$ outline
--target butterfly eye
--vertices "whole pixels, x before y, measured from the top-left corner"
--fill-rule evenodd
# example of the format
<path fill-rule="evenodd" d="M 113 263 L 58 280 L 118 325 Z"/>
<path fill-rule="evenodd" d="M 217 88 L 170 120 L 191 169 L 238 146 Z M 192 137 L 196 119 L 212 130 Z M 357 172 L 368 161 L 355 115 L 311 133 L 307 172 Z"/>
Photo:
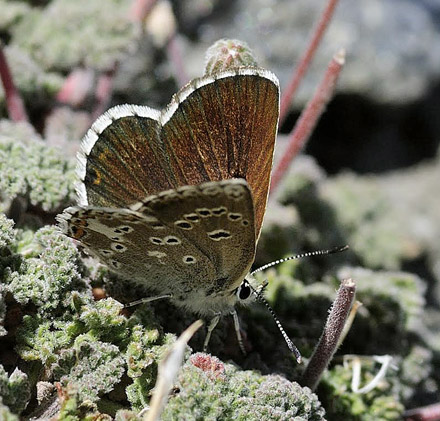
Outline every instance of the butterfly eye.
<path fill-rule="evenodd" d="M 241 285 L 238 287 L 236 292 L 237 296 L 240 300 L 245 300 L 250 297 L 251 293 L 251 289 L 247 281 L 243 281 Z"/>

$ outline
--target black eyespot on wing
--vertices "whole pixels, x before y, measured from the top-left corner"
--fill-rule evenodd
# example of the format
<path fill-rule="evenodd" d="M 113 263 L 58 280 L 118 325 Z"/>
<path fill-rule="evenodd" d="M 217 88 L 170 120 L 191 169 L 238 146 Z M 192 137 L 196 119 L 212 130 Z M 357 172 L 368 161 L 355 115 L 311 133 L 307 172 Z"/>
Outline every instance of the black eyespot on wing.
<path fill-rule="evenodd" d="M 211 212 L 208 210 L 202 209 L 204 210 L 199 210 L 198 213 L 203 217 L 207 217 L 211 215 Z"/>
<path fill-rule="evenodd" d="M 191 229 L 192 227 L 192 226 L 189 222 L 183 221 L 178 221 L 177 223 L 176 221 L 176 226 L 182 229 Z"/>
<path fill-rule="evenodd" d="M 236 221 L 240 219 L 241 219 L 242 215 L 237 213 L 230 213 L 228 216 L 228 218 L 232 221 Z"/>
<path fill-rule="evenodd" d="M 218 241 L 224 239 L 228 239 L 232 237 L 231 233 L 229 231 L 223 230 L 217 230 L 210 233 L 208 233 L 208 237 L 213 240 L 216 241 Z"/>
<path fill-rule="evenodd" d="M 211 210 L 213 215 L 216 216 L 220 216 L 226 214 L 227 210 L 226 208 L 222 207 L 218 208 L 215 208 Z"/>
<path fill-rule="evenodd" d="M 179 239 L 175 237 L 169 237 L 171 238 L 167 238 L 165 242 L 168 244 L 177 244 L 179 243 Z"/>

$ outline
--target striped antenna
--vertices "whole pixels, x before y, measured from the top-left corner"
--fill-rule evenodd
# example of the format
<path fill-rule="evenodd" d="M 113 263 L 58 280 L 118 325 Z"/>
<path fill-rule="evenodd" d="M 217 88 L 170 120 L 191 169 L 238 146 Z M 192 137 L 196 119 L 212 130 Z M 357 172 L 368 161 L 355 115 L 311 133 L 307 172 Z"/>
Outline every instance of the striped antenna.
<path fill-rule="evenodd" d="M 262 267 L 258 268 L 251 273 L 251 275 L 260 272 L 278 264 L 291 260 L 314 256 L 323 255 L 327 255 L 341 252 L 350 248 L 347 244 L 343 246 L 339 246 L 332 249 L 324 250 L 320 250 L 309 252 L 302 253 L 274 261 L 264 265 Z"/>
<path fill-rule="evenodd" d="M 257 289 L 253 288 L 247 280 L 243 281 L 247 284 L 256 297 L 258 301 L 264 304 L 271 314 L 286 343 L 290 351 L 293 353 L 298 364 L 300 364 L 302 360 L 301 354 L 297 347 L 294 344 L 285 331 L 280 322 L 274 311 L 269 304 L 262 294 L 263 290 L 267 286 L 268 282 L 267 280 Z"/>

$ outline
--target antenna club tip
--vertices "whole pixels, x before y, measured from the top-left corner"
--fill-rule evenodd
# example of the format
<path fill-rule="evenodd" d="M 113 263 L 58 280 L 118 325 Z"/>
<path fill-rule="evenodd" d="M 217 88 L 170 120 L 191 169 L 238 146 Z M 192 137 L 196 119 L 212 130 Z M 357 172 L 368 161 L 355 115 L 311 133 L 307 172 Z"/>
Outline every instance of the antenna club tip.
<path fill-rule="evenodd" d="M 297 350 L 299 349 L 295 349 L 294 351 L 293 349 L 293 353 L 298 364 L 301 364 L 302 362 L 302 357 L 299 351 Z"/>
<path fill-rule="evenodd" d="M 289 347 L 292 353 L 293 353 L 298 364 L 301 364 L 302 360 L 302 357 L 300 352 L 292 342 Z"/>
<path fill-rule="evenodd" d="M 342 246 L 338 246 L 331 250 L 329 251 L 332 253 L 337 253 L 345 251 L 349 249 L 349 245 L 344 245 Z"/>

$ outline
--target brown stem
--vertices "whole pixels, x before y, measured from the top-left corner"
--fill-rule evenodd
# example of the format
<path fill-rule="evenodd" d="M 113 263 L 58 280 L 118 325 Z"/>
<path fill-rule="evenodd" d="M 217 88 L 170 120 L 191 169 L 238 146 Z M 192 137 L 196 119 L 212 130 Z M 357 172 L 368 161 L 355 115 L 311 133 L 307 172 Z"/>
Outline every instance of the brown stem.
<path fill-rule="evenodd" d="M 302 386 L 308 386 L 311 390 L 315 390 L 324 371 L 331 360 L 337 348 L 339 339 L 350 311 L 355 295 L 355 282 L 351 279 L 346 279 L 342 281 L 335 300 L 332 307 L 322 334 L 320 339 L 314 351 L 302 378 Z"/>
<path fill-rule="evenodd" d="M 337 347 L 339 347 L 345 339 L 346 336 L 350 330 L 353 322 L 357 313 L 359 308 L 363 305 L 361 302 L 356 300 L 353 304 L 349 314 L 338 342 Z"/>
<path fill-rule="evenodd" d="M 292 77 L 284 91 L 281 101 L 280 108 L 280 124 L 282 124 L 287 114 L 288 110 L 299 84 L 307 70 L 327 28 L 331 20 L 334 11 L 338 3 L 338 0 L 328 0 L 327 4 L 318 22 L 312 32 L 312 36 L 307 47 L 300 60 L 298 65 L 292 75 Z"/>
<path fill-rule="evenodd" d="M 309 138 L 326 106 L 332 97 L 340 73 L 345 62 L 345 54 L 344 50 L 340 50 L 332 59 L 320 84 L 312 97 L 301 114 L 295 126 L 289 136 L 288 145 L 280 161 L 275 169 L 272 177 L 270 191 L 275 191 L 279 183 L 289 167 L 292 160 L 299 152 Z"/>
<path fill-rule="evenodd" d="M 0 77 L 4 88 L 7 108 L 10 119 L 14 121 L 28 121 L 28 117 L 25 109 L 23 101 L 14 83 L 6 57 L 4 53 L 3 46 L 0 42 Z"/>

